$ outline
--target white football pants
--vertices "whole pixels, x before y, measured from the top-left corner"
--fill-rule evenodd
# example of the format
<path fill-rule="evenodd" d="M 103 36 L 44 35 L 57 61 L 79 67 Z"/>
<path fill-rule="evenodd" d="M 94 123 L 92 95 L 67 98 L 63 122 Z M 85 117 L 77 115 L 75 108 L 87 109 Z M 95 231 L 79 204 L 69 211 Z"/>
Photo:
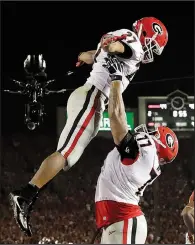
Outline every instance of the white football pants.
<path fill-rule="evenodd" d="M 147 223 L 144 215 L 142 215 L 137 217 L 122 221 L 112 224 L 105 229 L 103 229 L 101 240 L 101 244 L 145 244 L 147 236 Z"/>
<path fill-rule="evenodd" d="M 93 138 L 97 135 L 100 125 L 102 118 L 103 111 L 105 110 L 105 103 L 106 97 L 93 85 L 85 84 L 72 92 L 68 100 L 67 105 L 67 119 L 66 124 L 61 134 L 58 142 L 57 151 L 63 155 L 66 159 L 68 164 L 68 168 L 72 167 L 79 159 L 87 146 Z"/>

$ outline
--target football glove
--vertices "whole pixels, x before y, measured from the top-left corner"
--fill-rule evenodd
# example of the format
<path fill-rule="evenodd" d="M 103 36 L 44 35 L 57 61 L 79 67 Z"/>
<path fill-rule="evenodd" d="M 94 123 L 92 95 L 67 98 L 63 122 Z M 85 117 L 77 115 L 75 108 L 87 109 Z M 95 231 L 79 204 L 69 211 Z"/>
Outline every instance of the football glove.
<path fill-rule="evenodd" d="M 116 57 L 112 56 L 109 55 L 106 59 L 105 57 L 106 64 L 103 65 L 103 67 L 105 67 L 108 71 L 110 73 L 110 77 L 112 81 L 117 80 L 121 81 L 122 80 L 123 70 L 124 65 L 123 62 L 119 61 Z"/>

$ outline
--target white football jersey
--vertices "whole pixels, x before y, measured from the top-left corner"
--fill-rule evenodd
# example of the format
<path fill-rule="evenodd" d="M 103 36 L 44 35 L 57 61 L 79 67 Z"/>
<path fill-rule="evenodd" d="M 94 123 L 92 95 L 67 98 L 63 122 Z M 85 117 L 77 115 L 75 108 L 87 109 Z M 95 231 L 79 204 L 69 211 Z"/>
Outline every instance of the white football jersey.
<path fill-rule="evenodd" d="M 129 204 L 138 205 L 140 198 L 143 194 L 145 188 L 153 182 L 161 173 L 159 162 L 155 145 L 154 141 L 151 136 L 145 133 L 140 133 L 135 136 L 139 151 L 139 153 L 137 157 L 134 162 L 126 157 L 122 159 L 121 157 L 122 155 L 116 147 L 108 154 L 103 166 L 98 180 L 96 189 L 95 202 L 97 202 L 105 200 L 109 200 Z M 129 149 L 127 144 L 123 151 L 128 156 Z"/>
<path fill-rule="evenodd" d="M 143 57 L 144 52 L 143 51 L 142 46 L 138 38 L 135 33 L 129 30 L 125 29 L 121 29 L 121 30 L 107 33 L 116 36 L 120 36 L 124 34 L 128 34 L 127 38 L 123 40 L 122 41 L 130 47 L 132 51 L 132 57 L 128 59 L 120 58 L 122 57 L 117 56 L 119 60 L 123 61 L 125 65 L 124 66 L 123 76 L 122 83 L 122 93 L 126 89 L 129 83 L 133 78 L 136 72 L 139 68 L 139 65 Z M 97 51 L 95 57 L 94 62 L 90 76 L 87 80 L 87 83 L 93 84 L 95 86 L 101 91 L 109 98 L 111 80 L 108 71 L 101 65 L 106 64 L 105 59 L 108 55 L 109 54 L 102 49 L 101 50 L 100 44 L 99 42 L 97 49 Z"/>

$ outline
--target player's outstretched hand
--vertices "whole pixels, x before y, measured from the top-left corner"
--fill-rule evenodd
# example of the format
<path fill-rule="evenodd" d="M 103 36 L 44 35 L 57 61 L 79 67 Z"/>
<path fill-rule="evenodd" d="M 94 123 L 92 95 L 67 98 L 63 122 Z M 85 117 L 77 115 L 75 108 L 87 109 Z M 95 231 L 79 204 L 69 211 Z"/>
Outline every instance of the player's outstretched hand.
<path fill-rule="evenodd" d="M 112 81 L 115 80 L 122 80 L 123 69 L 124 65 L 123 62 L 119 61 L 116 57 L 112 56 L 109 55 L 106 59 L 105 57 L 106 64 L 103 65 L 103 67 L 105 67 L 108 71 L 110 74 L 111 79 Z"/>
<path fill-rule="evenodd" d="M 78 60 L 76 64 L 76 67 L 79 67 L 81 66 L 86 62 L 82 61 L 82 57 L 85 52 L 81 52 L 78 57 Z"/>
<path fill-rule="evenodd" d="M 89 64 L 87 65 L 93 64 L 94 60 L 94 57 L 96 50 L 93 50 L 89 51 L 83 52 L 79 54 L 77 64 L 76 62 L 76 67 L 82 66 L 84 64 Z"/>

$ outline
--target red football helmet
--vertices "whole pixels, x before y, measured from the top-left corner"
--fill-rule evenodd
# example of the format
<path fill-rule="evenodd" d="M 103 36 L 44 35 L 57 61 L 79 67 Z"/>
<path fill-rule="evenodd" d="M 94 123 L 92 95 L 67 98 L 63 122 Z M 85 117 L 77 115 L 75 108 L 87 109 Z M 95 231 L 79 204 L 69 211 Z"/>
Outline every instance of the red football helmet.
<path fill-rule="evenodd" d="M 178 148 L 179 148 L 177 136 L 175 134 L 170 128 L 162 126 L 157 127 L 155 131 L 149 132 L 148 131 L 145 124 L 143 124 L 139 126 L 133 131 L 138 132 L 142 131 L 150 135 L 154 140 L 156 146 L 157 152 L 159 159 L 159 161 L 161 165 L 169 163 L 173 161 L 176 157 L 178 153 Z"/>
<path fill-rule="evenodd" d="M 162 126 L 161 126 L 157 128 L 157 132 L 155 135 L 155 136 L 158 140 L 156 144 L 159 160 L 161 164 L 166 164 L 172 162 L 176 157 L 178 153 L 178 148 L 179 148 L 177 136 L 175 134 L 170 128 Z"/>
<path fill-rule="evenodd" d="M 140 40 L 141 43 L 144 51 L 144 57 L 142 61 L 144 63 L 148 63 L 153 62 L 154 58 L 153 56 L 153 52 L 158 55 L 162 55 L 161 54 L 168 41 L 168 33 L 166 28 L 163 23 L 159 20 L 153 17 L 145 17 L 133 23 L 133 30 L 137 35 Z"/>

